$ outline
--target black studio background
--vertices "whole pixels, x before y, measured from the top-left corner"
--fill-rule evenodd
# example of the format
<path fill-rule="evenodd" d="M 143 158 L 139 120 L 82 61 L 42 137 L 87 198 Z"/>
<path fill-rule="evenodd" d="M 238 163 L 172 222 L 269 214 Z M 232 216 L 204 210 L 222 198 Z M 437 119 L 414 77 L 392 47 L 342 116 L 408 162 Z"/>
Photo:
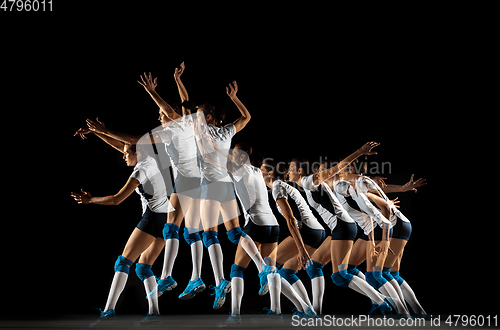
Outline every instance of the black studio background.
<path fill-rule="evenodd" d="M 336 161 L 371 140 L 380 142 L 377 155 L 367 159 L 374 164 L 391 163 L 381 174 L 391 183 L 404 184 L 413 173 L 429 182 L 416 193 L 399 194 L 401 210 L 412 222 L 414 230 L 403 259 L 401 274 L 411 285 L 424 308 L 431 314 L 493 314 L 496 306 L 489 305 L 494 299 L 480 300 L 488 294 L 498 294 L 498 286 L 491 286 L 483 270 L 493 262 L 494 237 L 485 237 L 485 233 L 497 234 L 495 219 L 482 210 L 488 208 L 469 205 L 471 196 L 490 201 L 479 185 L 485 183 L 482 167 L 488 170 L 496 124 L 490 113 L 499 105 L 490 101 L 498 71 L 497 52 L 488 33 L 499 26 L 468 8 L 435 8 L 409 15 L 407 9 L 398 8 L 400 15 L 389 15 L 382 7 L 380 16 L 367 15 L 366 8 L 340 8 L 325 14 L 317 7 L 286 14 L 278 8 L 250 12 L 249 17 L 240 17 L 243 9 L 231 9 L 227 14 L 215 15 L 220 9 L 208 8 L 200 16 L 196 11 L 149 5 L 93 7 L 79 2 L 54 2 L 53 13 L 0 13 L 2 29 L 2 106 L 7 164 L 15 169 L 3 178 L 10 195 L 2 204 L 6 213 L 2 234 L 3 262 L 1 316 L 83 314 L 94 313 L 92 307 L 104 307 L 113 274 L 113 265 L 141 215 L 139 198 L 134 194 L 117 207 L 75 204 L 69 193 L 82 188 L 96 196 L 116 193 L 131 174 L 119 154 L 91 135 L 85 142 L 72 134 L 90 118 L 98 117 L 111 128 L 139 135 L 159 125 L 157 107 L 136 80 L 144 70 L 159 78 L 157 90 L 164 99 L 178 101 L 173 70 L 184 60 L 187 68 L 182 78 L 192 99 L 226 108 L 227 123 L 237 118 L 239 112 L 224 92 L 227 85 L 237 79 L 240 98 L 252 114 L 252 121 L 233 140 L 247 142 L 266 156 L 288 162 L 292 156 L 303 156 L 314 162 L 321 156 Z M 189 247 L 182 238 L 173 274 L 180 286 L 159 298 L 162 314 L 229 313 L 231 300 L 214 313 L 208 289 L 189 302 L 177 300 L 190 277 L 191 263 Z M 335 287 L 330 279 L 331 265 L 325 267 L 326 290 L 323 310 L 325 314 L 363 314 L 370 308 L 370 301 L 351 290 Z M 119 313 L 147 313 L 147 306 L 143 286 L 132 270 L 117 307 Z M 259 297 L 256 267 L 250 265 L 245 275 L 245 293 L 242 304 L 242 313 L 260 313 L 269 303 L 269 297 Z M 221 229 L 225 274 L 228 279 L 235 249 Z M 207 285 L 213 284 L 213 274 L 205 248 L 202 277 Z M 162 253 L 153 268 L 156 275 L 161 274 Z M 309 290 L 311 285 L 304 270 L 298 275 Z M 293 306 L 284 298 L 281 306 L 286 314 Z"/>

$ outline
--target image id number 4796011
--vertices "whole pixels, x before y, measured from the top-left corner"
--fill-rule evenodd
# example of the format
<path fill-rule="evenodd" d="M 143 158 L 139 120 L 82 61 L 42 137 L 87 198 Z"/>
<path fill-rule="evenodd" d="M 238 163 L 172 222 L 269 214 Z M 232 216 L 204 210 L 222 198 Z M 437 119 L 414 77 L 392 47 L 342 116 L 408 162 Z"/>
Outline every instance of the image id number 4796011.
<path fill-rule="evenodd" d="M 52 4 L 52 0 L 1 0 L 0 10 L 5 11 L 16 11 L 20 12 L 23 11 L 27 12 L 32 11 L 38 12 L 36 11 L 52 11 L 53 9 Z"/>

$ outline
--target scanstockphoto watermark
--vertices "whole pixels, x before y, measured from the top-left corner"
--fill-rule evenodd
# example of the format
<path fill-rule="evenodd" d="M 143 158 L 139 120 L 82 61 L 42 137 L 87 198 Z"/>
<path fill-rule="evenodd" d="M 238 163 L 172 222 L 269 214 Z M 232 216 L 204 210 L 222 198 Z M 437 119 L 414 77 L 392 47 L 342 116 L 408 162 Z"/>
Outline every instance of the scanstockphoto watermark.
<path fill-rule="evenodd" d="M 433 320 L 432 318 L 426 323 L 426 318 L 414 318 L 404 319 L 406 318 L 397 319 L 385 316 L 381 317 L 373 317 L 365 315 L 354 315 L 342 317 L 337 317 L 333 315 L 326 315 L 316 318 L 302 318 L 295 314 L 292 318 L 292 326 L 301 327 L 321 326 L 342 327 L 409 327 L 435 326 L 433 325 L 440 326 L 437 324 L 433 324 Z"/>

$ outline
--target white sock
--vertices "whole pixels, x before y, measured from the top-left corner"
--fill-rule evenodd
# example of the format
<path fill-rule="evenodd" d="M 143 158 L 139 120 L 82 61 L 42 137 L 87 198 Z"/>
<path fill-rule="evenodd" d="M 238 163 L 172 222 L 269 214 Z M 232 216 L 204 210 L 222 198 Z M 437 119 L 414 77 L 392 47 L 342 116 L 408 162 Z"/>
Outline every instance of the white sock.
<path fill-rule="evenodd" d="M 412 289 L 406 281 L 404 281 L 400 286 L 404 296 L 404 299 L 408 302 L 415 313 L 422 315 L 427 315 L 427 314 L 422 307 L 418 301 Z"/>
<path fill-rule="evenodd" d="M 300 297 L 287 280 L 280 276 L 281 280 L 281 292 L 294 304 L 298 311 L 302 311 L 308 307 L 307 305 Z"/>
<path fill-rule="evenodd" d="M 366 276 L 365 278 L 364 272 L 363 274 L 360 270 L 357 275 L 355 275 L 366 281 Z"/>
<path fill-rule="evenodd" d="M 155 315 L 159 314 L 158 296 L 159 295 L 155 294 L 152 296 L 147 298 L 148 300 L 149 309 L 148 313 L 151 315 Z M 156 279 L 154 276 L 150 276 L 143 281 L 145 289 L 147 296 L 156 286 Z"/>
<path fill-rule="evenodd" d="M 385 297 L 378 292 L 369 284 L 367 282 L 356 276 L 354 276 L 349 284 L 349 287 L 357 292 L 365 295 L 369 298 L 371 299 L 374 304 L 379 305 L 383 303 L 385 298 Z"/>
<path fill-rule="evenodd" d="M 312 305 L 308 297 L 307 291 L 306 290 L 303 284 L 300 279 L 293 284 L 292 283 L 292 287 L 295 291 L 305 303 L 308 306 L 312 306 Z"/>
<path fill-rule="evenodd" d="M 244 282 L 243 278 L 236 276 L 234 276 L 231 280 L 231 316 L 240 315 L 241 306 L 241 302 L 244 291 Z"/>
<path fill-rule="evenodd" d="M 171 238 L 164 241 L 166 242 L 164 254 L 164 260 L 163 269 L 161 277 L 161 279 L 164 279 L 171 275 L 173 266 L 174 263 L 178 252 L 179 240 L 175 238 Z"/>
<path fill-rule="evenodd" d="M 405 299 L 401 289 L 398 283 L 395 279 L 391 279 L 393 280 L 388 281 L 395 290 L 397 294 L 398 298 L 402 303 L 404 306 L 405 304 Z M 406 309 L 408 312 L 407 308 Z"/>
<path fill-rule="evenodd" d="M 281 314 L 281 306 L 280 302 L 281 286 L 280 275 L 277 273 L 271 273 L 267 275 L 267 276 L 269 287 L 269 292 L 271 305 L 270 308 L 273 311 L 277 314 Z"/>
<path fill-rule="evenodd" d="M 313 278 L 311 281 L 312 288 L 313 306 L 314 310 L 319 314 L 322 314 L 322 305 L 325 287 L 325 283 L 324 276 L 320 276 Z"/>
<path fill-rule="evenodd" d="M 201 275 L 202 262 L 203 250 L 203 246 L 202 241 L 197 241 L 191 244 L 191 248 L 192 266 L 193 266 L 191 280 L 192 281 L 200 277 Z"/>
<path fill-rule="evenodd" d="M 379 288 L 379 291 L 383 294 L 387 296 L 393 298 L 389 300 L 389 301 L 393 307 L 395 307 L 398 314 L 403 315 L 409 315 L 409 312 L 399 299 L 396 291 L 389 282 L 387 282 Z"/>
<path fill-rule="evenodd" d="M 119 272 L 115 272 L 109 293 L 106 305 L 104 311 L 105 312 L 106 312 L 112 309 L 115 309 L 116 304 L 119 297 L 124 288 L 128 278 L 128 274 L 123 272 L 117 271 Z"/>
<path fill-rule="evenodd" d="M 208 249 L 210 259 L 214 274 L 214 278 L 217 286 L 219 285 L 221 281 L 224 277 L 223 266 L 223 255 L 222 250 L 220 244 L 216 243 L 215 243 L 211 245 L 210 245 Z"/>
<path fill-rule="evenodd" d="M 262 257 L 255 244 L 251 237 L 248 235 L 244 236 L 246 237 L 241 236 L 239 242 L 241 246 L 250 257 L 251 257 L 257 268 L 259 273 L 262 272 L 264 262 Z"/>

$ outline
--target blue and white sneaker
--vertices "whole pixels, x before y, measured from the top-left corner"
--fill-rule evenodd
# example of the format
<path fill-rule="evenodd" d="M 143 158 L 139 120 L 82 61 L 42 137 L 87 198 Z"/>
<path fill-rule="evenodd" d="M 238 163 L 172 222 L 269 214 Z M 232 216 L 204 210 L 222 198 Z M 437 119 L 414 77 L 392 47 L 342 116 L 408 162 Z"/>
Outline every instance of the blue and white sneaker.
<path fill-rule="evenodd" d="M 391 312 L 392 308 L 388 303 L 384 301 L 382 304 L 378 305 L 372 303 L 372 307 L 370 311 L 369 310 L 368 315 L 372 315 L 376 310 L 379 310 L 380 314 L 385 315 Z"/>
<path fill-rule="evenodd" d="M 99 309 L 100 313 L 100 319 L 103 320 L 112 318 L 112 317 L 116 316 L 116 313 L 114 309 L 111 309 L 105 312 Z"/>
<path fill-rule="evenodd" d="M 262 272 L 261 271 L 258 275 L 260 280 L 260 286 L 259 295 L 262 296 L 268 293 L 269 289 L 268 284 L 267 274 L 268 275 L 276 270 L 275 266 L 264 265 Z"/>
<path fill-rule="evenodd" d="M 214 291 L 211 295 L 215 295 L 215 301 L 214 299 L 213 309 L 216 310 L 222 307 L 225 301 L 226 295 L 228 293 L 231 291 L 231 282 L 227 280 L 223 279 L 222 279 L 218 286 L 214 287 L 215 286 L 211 285 L 210 288 L 215 290 Z"/>
<path fill-rule="evenodd" d="M 156 314 L 152 315 L 148 313 L 147 313 L 146 317 L 141 320 L 142 321 L 136 322 L 134 324 L 135 326 L 139 326 L 143 325 L 159 323 L 160 321 L 160 314 Z"/>
<path fill-rule="evenodd" d="M 188 300 L 194 297 L 196 294 L 205 290 L 206 286 L 200 277 L 193 281 L 190 280 L 185 290 L 180 294 L 178 298 L 182 300 Z"/>
<path fill-rule="evenodd" d="M 318 318 L 317 314 L 314 309 L 310 306 L 309 306 L 303 311 L 299 311 L 295 308 L 292 310 L 293 314 L 293 315 L 297 315 L 301 318 Z"/>
<path fill-rule="evenodd" d="M 158 294 L 158 297 L 162 295 L 165 291 L 169 291 L 176 287 L 177 286 L 177 282 L 170 276 L 169 275 L 166 279 L 162 279 L 157 277 L 156 276 L 157 284 L 153 289 L 147 296 L 147 298 L 154 296 L 156 294 Z"/>
<path fill-rule="evenodd" d="M 218 324 L 218 327 L 235 326 L 237 326 L 241 324 L 241 317 L 238 313 L 238 315 L 229 315 L 229 316 L 225 322 L 221 323 Z"/>

